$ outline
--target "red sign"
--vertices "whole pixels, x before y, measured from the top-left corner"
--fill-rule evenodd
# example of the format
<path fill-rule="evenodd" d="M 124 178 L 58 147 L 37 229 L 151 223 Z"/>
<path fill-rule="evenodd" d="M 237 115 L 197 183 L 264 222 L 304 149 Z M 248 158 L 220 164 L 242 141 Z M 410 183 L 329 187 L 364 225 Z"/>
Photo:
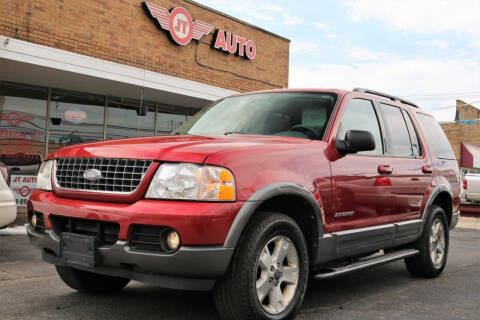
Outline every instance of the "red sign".
<path fill-rule="evenodd" d="M 15 196 L 16 200 L 17 206 L 26 206 L 29 197 L 32 192 L 36 187 L 37 176 L 21 175 L 13 175 L 11 179 L 11 188 Z"/>
<path fill-rule="evenodd" d="M 24 186 L 20 188 L 18 192 L 19 192 L 19 194 L 23 197 L 27 197 L 30 193 L 31 191 L 29 187 L 28 186 Z"/>
<path fill-rule="evenodd" d="M 194 21 L 189 12 L 184 7 L 177 7 L 169 11 L 165 8 L 150 2 L 143 2 L 144 8 L 161 29 L 167 31 L 172 41 L 179 45 L 186 45 L 190 43 L 192 39 L 199 40 L 205 35 L 208 35 L 213 30 L 214 26 L 206 22 L 198 20 Z M 215 33 L 211 47 L 215 49 L 234 54 L 251 59 L 255 59 L 257 52 L 255 41 L 218 29 Z"/>
<path fill-rule="evenodd" d="M 213 46 L 216 49 L 220 49 L 224 51 L 229 53 L 236 54 L 242 57 L 246 57 L 249 59 L 253 59 L 256 57 L 256 53 L 257 49 L 254 41 L 239 36 L 228 32 L 224 32 L 223 30 L 219 29 L 216 33 Z"/>
<path fill-rule="evenodd" d="M 34 119 L 33 116 L 22 114 L 16 111 L 15 111 L 10 112 L 1 114 L 1 120 L 3 120 L 7 121 L 9 125 L 13 127 L 17 127 L 19 125 L 23 122 L 30 121 Z"/>
<path fill-rule="evenodd" d="M 205 35 L 209 34 L 213 30 L 213 25 L 207 23 L 199 20 L 193 20 L 189 12 L 185 8 L 181 7 L 174 8 L 170 12 L 165 8 L 149 2 L 144 2 L 145 5 L 152 18 L 157 20 L 161 28 L 169 32 L 173 41 L 180 45 L 187 45 L 193 39 L 198 40 Z"/>
<path fill-rule="evenodd" d="M 82 123 L 87 119 L 87 115 L 84 111 L 78 110 L 69 110 L 65 112 L 65 119 L 70 122 L 77 123 Z"/>

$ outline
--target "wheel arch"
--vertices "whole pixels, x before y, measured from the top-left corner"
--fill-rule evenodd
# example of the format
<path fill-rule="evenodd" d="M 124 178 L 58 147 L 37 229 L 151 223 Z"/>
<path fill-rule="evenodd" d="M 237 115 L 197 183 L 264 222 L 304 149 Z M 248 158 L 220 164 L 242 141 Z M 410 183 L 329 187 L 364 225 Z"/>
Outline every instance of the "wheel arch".
<path fill-rule="evenodd" d="M 444 211 L 446 215 L 447 221 L 450 227 L 452 222 L 453 210 L 453 194 L 451 190 L 445 185 L 439 185 L 432 191 L 428 200 L 427 201 L 423 214 L 423 220 L 426 220 L 428 211 L 432 205 L 437 205 L 441 207 Z"/>
<path fill-rule="evenodd" d="M 299 185 L 291 183 L 276 183 L 264 187 L 255 192 L 245 203 L 237 214 L 227 236 L 224 247 L 235 248 L 248 223 L 257 211 L 274 211 L 283 213 L 289 216 L 297 222 L 305 236 L 309 250 L 310 261 L 315 261 L 318 243 L 318 238 L 323 235 L 323 218 L 321 209 L 312 193 L 303 187 Z"/>

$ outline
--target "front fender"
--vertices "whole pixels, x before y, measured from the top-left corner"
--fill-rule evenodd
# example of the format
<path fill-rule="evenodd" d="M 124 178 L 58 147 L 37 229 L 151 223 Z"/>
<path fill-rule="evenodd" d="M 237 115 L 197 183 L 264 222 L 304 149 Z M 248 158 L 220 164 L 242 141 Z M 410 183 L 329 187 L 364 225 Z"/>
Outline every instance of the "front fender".
<path fill-rule="evenodd" d="M 237 214 L 227 235 L 224 247 L 229 248 L 235 248 L 249 220 L 262 203 L 277 196 L 288 195 L 300 197 L 306 201 L 310 205 L 313 210 L 319 237 L 323 235 L 323 222 L 322 213 L 317 201 L 311 192 L 297 184 L 286 182 L 280 182 L 265 186 L 253 193 L 245 203 Z"/>

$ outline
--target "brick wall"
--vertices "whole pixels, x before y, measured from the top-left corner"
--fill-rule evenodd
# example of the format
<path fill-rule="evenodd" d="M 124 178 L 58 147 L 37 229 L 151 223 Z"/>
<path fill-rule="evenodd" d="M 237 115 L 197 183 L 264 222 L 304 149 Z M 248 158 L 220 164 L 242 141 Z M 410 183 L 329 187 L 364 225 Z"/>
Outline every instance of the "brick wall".
<path fill-rule="evenodd" d="M 443 123 L 441 125 L 449 140 L 460 167 L 461 153 L 461 143 L 464 142 L 479 146 L 480 146 L 480 121 L 476 123 L 463 123 L 460 121 Z M 480 110 L 460 100 L 456 100 L 456 108 L 458 116 L 458 120 L 466 120 L 480 119 Z"/>
<path fill-rule="evenodd" d="M 173 45 L 164 31 L 160 31 L 144 11 L 140 0 L 0 0 L 0 35 L 15 38 L 136 67 L 242 92 L 277 87 L 288 86 L 289 41 L 283 39 L 236 21 L 187 1 L 163 0 L 150 0 L 168 9 L 179 6 L 185 7 L 195 19 L 199 19 L 215 26 L 255 41 L 257 46 L 257 56 L 255 60 L 249 60 L 210 48 L 213 33 L 202 38 L 200 44 L 193 40 L 186 46 Z M 202 64 L 229 71 L 227 72 L 213 70 L 198 64 L 195 58 Z M 244 77 L 261 80 L 251 80 Z"/>

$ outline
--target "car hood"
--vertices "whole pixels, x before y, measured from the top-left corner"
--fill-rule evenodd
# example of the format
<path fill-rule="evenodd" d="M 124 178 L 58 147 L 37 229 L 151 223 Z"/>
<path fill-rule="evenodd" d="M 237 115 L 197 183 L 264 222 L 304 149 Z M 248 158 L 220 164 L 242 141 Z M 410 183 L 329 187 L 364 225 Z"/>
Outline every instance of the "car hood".
<path fill-rule="evenodd" d="M 265 145 L 279 147 L 295 144 L 295 145 L 308 143 L 312 140 L 296 138 L 272 136 L 250 135 L 244 135 L 235 134 L 224 136 L 196 136 L 192 135 L 164 136 L 133 138 L 105 141 L 76 145 L 63 148 L 49 155 L 46 159 L 72 157 L 113 158 L 138 159 L 147 159 L 151 160 L 184 162 L 203 163 L 208 156 L 216 153 L 228 150 L 232 150 L 249 152 L 253 149 L 255 153 L 260 150 L 264 150 Z"/>

